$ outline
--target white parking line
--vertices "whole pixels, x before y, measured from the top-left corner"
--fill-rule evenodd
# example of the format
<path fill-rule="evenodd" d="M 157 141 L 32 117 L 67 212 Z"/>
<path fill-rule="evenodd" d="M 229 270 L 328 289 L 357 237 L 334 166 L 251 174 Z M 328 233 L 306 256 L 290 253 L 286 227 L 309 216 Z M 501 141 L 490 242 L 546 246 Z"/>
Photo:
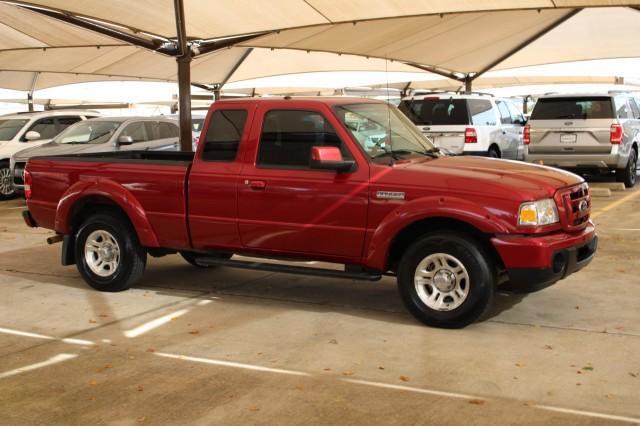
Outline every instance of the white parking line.
<path fill-rule="evenodd" d="M 165 353 L 156 352 L 155 354 L 162 357 L 184 360 L 226 367 L 238 368 L 257 371 L 291 375 L 302 376 L 309 376 L 312 374 L 297 371 L 265 367 L 249 364 L 240 363 L 221 360 L 217 360 L 205 358 L 187 356 Z"/>
<path fill-rule="evenodd" d="M 250 364 L 196 357 L 157 352 L 154 354 L 166 358 L 183 360 L 208 364 L 219 366 L 245 369 L 248 370 L 308 377 L 314 376 L 315 374 L 292 370 L 271 368 Z M 473 395 L 422 388 L 356 379 L 341 378 L 337 380 L 348 383 L 416 393 L 426 394 L 436 396 L 468 400 L 489 401 L 492 399 Z M 543 405 L 527 405 L 532 408 L 580 416 L 591 417 L 628 423 L 640 424 L 640 418 L 635 418 L 610 414 L 572 409 Z"/>
<path fill-rule="evenodd" d="M 355 379 L 341 379 L 342 381 L 350 383 L 370 386 L 390 389 L 406 391 L 425 394 L 455 398 L 459 399 L 478 400 L 486 401 L 486 398 L 465 394 L 456 393 L 420 388 L 398 385 Z"/>
<path fill-rule="evenodd" d="M 37 363 L 22 367 L 2 373 L 0 373 L 0 379 L 6 378 L 26 372 L 34 370 L 45 367 L 72 359 L 77 357 L 79 355 L 73 354 L 69 354 L 63 353 L 54 356 L 43 362 Z"/>
<path fill-rule="evenodd" d="M 185 314 L 190 310 L 187 309 L 183 309 L 173 313 L 163 316 L 148 322 L 130 330 L 125 331 L 124 334 L 126 337 L 131 338 L 137 337 L 149 331 L 159 327 Z"/>
<path fill-rule="evenodd" d="M 95 343 L 91 341 L 87 340 L 71 338 L 62 338 L 62 339 L 50 336 L 40 334 L 9 329 L 4 328 L 0 328 L 0 333 L 8 334 L 12 335 L 42 339 L 47 340 L 55 340 L 70 344 L 81 345 L 94 345 Z"/>
<path fill-rule="evenodd" d="M 542 405 L 532 405 L 532 407 L 545 410 L 569 414 L 585 416 L 617 421 L 635 424 L 640 424 L 640 418 L 634 418 L 622 416 L 613 415 L 601 413 L 578 410 L 569 409 L 557 407 Z"/>

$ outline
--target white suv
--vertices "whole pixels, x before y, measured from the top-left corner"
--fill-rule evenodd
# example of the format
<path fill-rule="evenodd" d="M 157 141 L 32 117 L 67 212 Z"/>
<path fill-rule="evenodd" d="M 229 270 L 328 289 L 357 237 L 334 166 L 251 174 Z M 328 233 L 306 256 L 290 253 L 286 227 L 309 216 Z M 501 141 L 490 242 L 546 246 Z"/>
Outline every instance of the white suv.
<path fill-rule="evenodd" d="M 35 147 L 48 142 L 69 126 L 79 121 L 100 116 L 99 113 L 93 111 L 73 110 L 34 112 L 0 116 L 0 200 L 13 197 L 15 193 L 10 167 L 10 157 L 17 152 L 27 148 Z"/>
<path fill-rule="evenodd" d="M 477 155 L 518 160 L 524 158 L 523 134 L 524 118 L 516 106 L 508 99 L 495 98 L 489 95 L 475 94 L 431 93 L 404 98 L 398 108 L 409 117 L 417 127 L 439 147 L 455 155 Z"/>

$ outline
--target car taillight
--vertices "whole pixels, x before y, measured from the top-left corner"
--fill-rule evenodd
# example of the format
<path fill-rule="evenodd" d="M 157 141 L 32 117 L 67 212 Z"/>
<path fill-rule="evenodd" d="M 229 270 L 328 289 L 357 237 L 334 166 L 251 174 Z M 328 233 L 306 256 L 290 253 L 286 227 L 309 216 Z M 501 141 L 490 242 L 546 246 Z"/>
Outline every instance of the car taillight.
<path fill-rule="evenodd" d="M 624 131 L 622 126 L 618 123 L 614 123 L 611 125 L 610 132 L 610 143 L 613 144 L 620 144 L 622 143 Z"/>
<path fill-rule="evenodd" d="M 32 187 L 31 189 L 32 181 L 32 177 L 29 171 L 25 169 L 23 173 L 24 191 L 25 198 L 28 200 L 32 198 Z"/>
<path fill-rule="evenodd" d="M 523 133 L 523 141 L 524 145 L 529 145 L 531 142 L 531 137 L 530 128 L 530 124 L 529 126 L 528 124 L 524 126 Z"/>
<path fill-rule="evenodd" d="M 465 143 L 477 143 L 477 134 L 475 129 L 473 128 L 466 128 L 465 131 Z"/>

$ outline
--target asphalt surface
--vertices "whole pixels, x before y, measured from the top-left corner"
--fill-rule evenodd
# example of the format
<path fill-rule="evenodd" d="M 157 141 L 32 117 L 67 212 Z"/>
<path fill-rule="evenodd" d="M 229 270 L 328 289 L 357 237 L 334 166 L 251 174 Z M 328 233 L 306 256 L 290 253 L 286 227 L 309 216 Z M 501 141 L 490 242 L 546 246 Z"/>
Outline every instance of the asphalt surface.
<path fill-rule="evenodd" d="M 99 293 L 86 286 L 74 267 L 60 267 L 60 245 L 48 246 L 44 241 L 48 231 L 28 228 L 20 220 L 21 200 L 0 203 L 0 424 L 268 424 L 405 424 L 428 423 L 467 424 L 573 424 L 640 423 L 640 261 L 636 252 L 640 238 L 640 190 L 614 192 L 612 197 L 593 200 L 601 244 L 596 259 L 586 269 L 540 292 L 525 294 L 500 293 L 488 319 L 461 330 L 439 330 L 420 325 L 404 310 L 392 279 L 372 283 L 221 268 L 197 269 L 176 256 L 150 260 L 145 277 L 137 288 L 121 293 Z"/>

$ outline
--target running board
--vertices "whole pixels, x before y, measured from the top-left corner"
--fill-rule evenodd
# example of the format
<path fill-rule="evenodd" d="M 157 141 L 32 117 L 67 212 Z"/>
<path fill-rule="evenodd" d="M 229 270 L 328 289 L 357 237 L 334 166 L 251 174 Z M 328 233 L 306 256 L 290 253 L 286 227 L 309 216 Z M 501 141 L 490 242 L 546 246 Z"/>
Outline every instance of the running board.
<path fill-rule="evenodd" d="M 200 265 L 205 266 L 224 266 L 245 269 L 294 274 L 349 279 L 368 281 L 377 281 L 382 278 L 382 274 L 368 273 L 363 271 L 353 272 L 316 268 L 301 267 L 288 265 L 254 262 L 222 259 L 209 257 L 199 257 L 194 260 Z"/>

